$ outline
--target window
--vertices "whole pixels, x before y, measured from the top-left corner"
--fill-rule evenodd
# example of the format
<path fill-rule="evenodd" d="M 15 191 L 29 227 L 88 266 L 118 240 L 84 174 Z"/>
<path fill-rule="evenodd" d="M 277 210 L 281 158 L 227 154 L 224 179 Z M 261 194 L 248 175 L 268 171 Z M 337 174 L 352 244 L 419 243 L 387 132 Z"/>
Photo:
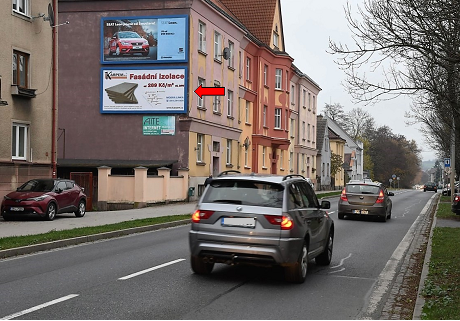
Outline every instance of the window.
<path fill-rule="evenodd" d="M 228 63 L 228 67 L 233 68 L 234 68 L 234 43 L 232 41 L 228 41 L 229 55 Z"/>
<path fill-rule="evenodd" d="M 245 147 L 244 156 L 244 166 L 247 167 L 248 167 L 248 154 L 249 152 L 247 147 Z"/>
<path fill-rule="evenodd" d="M 28 143 L 29 139 L 28 137 L 29 133 L 29 126 L 25 124 L 13 123 L 12 130 L 12 159 L 21 160 L 26 160 L 27 158 Z"/>
<path fill-rule="evenodd" d="M 277 32 L 275 30 L 273 33 L 273 44 L 276 49 L 280 48 L 279 47 L 279 36 Z"/>
<path fill-rule="evenodd" d="M 302 124 L 302 138 L 305 142 L 305 121 L 303 121 Z"/>
<path fill-rule="evenodd" d="M 196 96 L 198 97 L 197 104 L 197 108 L 204 108 L 204 99 L 202 97 Z M 198 87 L 200 86 L 204 87 L 205 85 L 205 80 L 201 78 L 198 78 Z"/>
<path fill-rule="evenodd" d="M 302 164 L 301 168 L 302 172 L 305 172 L 305 154 L 302 154 L 301 157 L 301 164 Z"/>
<path fill-rule="evenodd" d="M 303 91 L 303 102 L 302 106 L 305 108 L 306 107 L 305 102 L 306 104 L 306 92 L 304 88 Z"/>
<path fill-rule="evenodd" d="M 283 89 L 281 88 L 282 84 L 282 69 L 278 69 L 277 67 L 275 74 L 275 89 Z"/>
<path fill-rule="evenodd" d="M 13 12 L 29 16 L 30 14 L 30 0 L 13 0 Z"/>
<path fill-rule="evenodd" d="M 326 136 L 324 141 L 325 143 L 325 151 L 328 151 L 329 147 L 328 144 L 329 146 L 329 141 L 327 137 Z"/>
<path fill-rule="evenodd" d="M 266 148 L 264 145 L 262 148 L 262 166 L 265 167 L 266 163 L 265 165 L 266 152 Z"/>
<path fill-rule="evenodd" d="M 307 126 L 307 140 L 310 141 L 311 139 L 311 133 L 310 131 L 311 127 L 309 123 Z"/>
<path fill-rule="evenodd" d="M 294 155 L 292 151 L 290 152 L 289 161 L 289 167 L 290 171 L 293 171 L 293 160 L 294 156 L 292 155 Z"/>
<path fill-rule="evenodd" d="M 266 127 L 267 127 L 267 111 L 268 107 L 265 105 L 264 104 L 263 111 L 263 126 Z"/>
<path fill-rule="evenodd" d="M 312 94 L 308 93 L 308 109 L 310 112 L 311 108 L 311 95 Z"/>
<path fill-rule="evenodd" d="M 289 88 L 289 74 L 287 70 L 286 73 L 286 82 L 285 86 L 286 92 Z"/>
<path fill-rule="evenodd" d="M 246 60 L 246 79 L 249 80 L 250 80 L 250 70 L 251 60 L 252 59 L 248 58 Z"/>
<path fill-rule="evenodd" d="M 242 55 L 241 51 L 239 51 L 238 56 L 239 72 L 239 76 L 241 79 L 243 71 L 242 62 Z"/>
<path fill-rule="evenodd" d="M 203 162 L 203 148 L 204 138 L 202 134 L 197 134 L 197 145 L 196 149 L 197 155 L 197 162 Z"/>
<path fill-rule="evenodd" d="M 13 53 L 13 85 L 17 85 L 19 87 L 24 88 L 28 88 L 28 82 L 29 60 L 29 55 L 15 50 Z"/>
<path fill-rule="evenodd" d="M 313 97 L 313 103 L 312 110 L 313 108 L 313 113 L 316 113 L 316 100 L 314 95 Z"/>
<path fill-rule="evenodd" d="M 199 45 L 198 47 L 200 51 L 205 52 L 206 52 L 206 24 L 202 23 L 204 22 L 199 21 L 198 31 L 199 37 Z"/>
<path fill-rule="evenodd" d="M 281 129 L 281 108 L 275 108 L 275 129 Z"/>
<path fill-rule="evenodd" d="M 216 30 L 214 33 L 214 59 L 218 61 L 221 61 L 221 35 Z"/>
<path fill-rule="evenodd" d="M 316 134 L 315 130 L 315 126 L 312 126 L 312 142 L 315 142 L 315 132 Z"/>
<path fill-rule="evenodd" d="M 284 157 L 284 150 L 280 150 L 280 168 L 283 169 Z"/>
<path fill-rule="evenodd" d="M 229 90 L 228 89 L 227 106 L 227 115 L 228 117 L 232 117 L 233 103 L 233 91 Z"/>
<path fill-rule="evenodd" d="M 245 110 L 246 118 L 246 123 L 248 123 L 249 125 L 250 121 L 250 102 L 248 101 L 246 101 L 246 106 Z"/>
<path fill-rule="evenodd" d="M 213 152 L 220 152 L 220 142 L 216 141 L 213 141 Z"/>
<path fill-rule="evenodd" d="M 289 116 L 287 108 L 285 111 L 285 122 L 284 126 L 285 124 L 284 129 L 287 130 L 288 130 L 288 122 Z"/>
<path fill-rule="evenodd" d="M 291 104 L 295 105 L 293 104 L 295 104 L 295 96 L 294 92 L 295 90 L 295 86 L 293 85 L 291 85 L 291 89 L 290 93 L 291 99 Z"/>
<path fill-rule="evenodd" d="M 220 114 L 221 113 L 220 104 L 220 96 L 214 96 L 213 101 L 213 112 L 216 113 Z M 219 82 L 215 82 L 214 85 L 214 87 L 220 87 L 220 83 Z"/>
<path fill-rule="evenodd" d="M 232 153 L 232 140 L 228 139 L 227 142 L 227 149 L 226 162 L 227 164 L 231 164 L 232 163 L 231 159 Z"/>
<path fill-rule="evenodd" d="M 266 65 L 264 65 L 264 85 L 267 86 L 268 72 L 268 66 Z"/>
<path fill-rule="evenodd" d="M 295 121 L 296 120 L 292 119 L 289 121 L 291 122 L 290 129 L 291 134 L 291 138 L 294 138 L 295 128 Z"/>

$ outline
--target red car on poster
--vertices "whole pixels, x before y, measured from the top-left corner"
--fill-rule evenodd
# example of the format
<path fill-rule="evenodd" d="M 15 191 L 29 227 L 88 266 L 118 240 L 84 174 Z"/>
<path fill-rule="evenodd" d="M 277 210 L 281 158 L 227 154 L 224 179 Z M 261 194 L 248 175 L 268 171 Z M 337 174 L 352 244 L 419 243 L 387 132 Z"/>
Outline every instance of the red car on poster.
<path fill-rule="evenodd" d="M 111 56 L 115 55 L 119 56 L 124 55 L 131 55 L 139 53 L 146 57 L 149 53 L 149 42 L 137 33 L 132 31 L 120 31 L 115 33 L 109 41 L 109 55 Z"/>

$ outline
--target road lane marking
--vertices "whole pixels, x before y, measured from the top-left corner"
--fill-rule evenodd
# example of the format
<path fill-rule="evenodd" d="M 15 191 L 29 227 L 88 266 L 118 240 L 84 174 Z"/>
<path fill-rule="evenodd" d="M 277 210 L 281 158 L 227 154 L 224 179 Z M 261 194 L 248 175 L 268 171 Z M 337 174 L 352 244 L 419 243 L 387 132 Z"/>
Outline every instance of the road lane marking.
<path fill-rule="evenodd" d="M 177 263 L 186 260 L 184 259 L 179 259 L 159 265 L 151 268 L 134 273 L 120 278 L 117 280 L 125 280 L 141 275 L 155 270 L 161 268 Z"/>
<path fill-rule="evenodd" d="M 333 269 L 331 268 L 336 268 L 342 266 L 345 260 L 351 257 L 352 255 L 352 253 L 348 253 L 350 254 L 346 257 L 341 259 L 339 264 L 335 266 L 329 268 Z"/>
<path fill-rule="evenodd" d="M 1 318 L 3 320 L 8 320 L 13 319 L 18 317 L 44 308 L 53 305 L 73 298 L 79 296 L 78 294 L 71 294 L 64 297 L 59 298 L 37 306 L 12 314 Z"/>

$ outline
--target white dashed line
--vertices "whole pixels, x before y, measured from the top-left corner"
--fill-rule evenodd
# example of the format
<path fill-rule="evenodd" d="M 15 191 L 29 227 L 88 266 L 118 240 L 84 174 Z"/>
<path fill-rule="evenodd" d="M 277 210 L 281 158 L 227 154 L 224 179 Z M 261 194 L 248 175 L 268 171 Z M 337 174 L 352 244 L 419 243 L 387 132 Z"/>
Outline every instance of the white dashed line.
<path fill-rule="evenodd" d="M 4 320 L 8 320 L 13 319 L 26 314 L 36 311 L 55 304 L 71 299 L 80 295 L 76 294 L 71 294 L 64 297 L 50 301 L 46 303 L 30 308 L 26 310 L 9 315 L 2 318 L 0 319 Z"/>
<path fill-rule="evenodd" d="M 157 269 L 171 265 L 185 260 L 186 259 L 179 259 L 159 265 L 148 269 L 131 274 L 120 278 L 117 280 L 125 280 L 141 275 L 152 271 Z"/>

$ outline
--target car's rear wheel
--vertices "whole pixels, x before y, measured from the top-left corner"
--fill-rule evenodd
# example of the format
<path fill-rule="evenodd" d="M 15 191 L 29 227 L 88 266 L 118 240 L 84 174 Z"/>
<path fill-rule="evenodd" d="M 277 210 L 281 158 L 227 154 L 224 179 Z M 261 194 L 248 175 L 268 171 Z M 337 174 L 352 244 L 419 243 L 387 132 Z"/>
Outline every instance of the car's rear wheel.
<path fill-rule="evenodd" d="M 192 254 L 191 259 L 191 267 L 194 273 L 204 275 L 209 274 L 213 271 L 214 263 L 204 262 L 203 258 L 202 258 L 198 256 L 193 256 Z"/>
<path fill-rule="evenodd" d="M 315 259 L 316 264 L 321 265 L 328 265 L 331 263 L 333 247 L 333 235 L 330 231 L 328 237 L 326 246 L 323 252 L 318 256 Z"/>
<path fill-rule="evenodd" d="M 285 267 L 285 277 L 286 281 L 294 283 L 304 283 L 307 275 L 308 269 L 308 243 L 304 240 L 298 260 L 295 264 Z"/>
<path fill-rule="evenodd" d="M 386 222 L 387 220 L 387 215 L 385 212 L 385 215 L 379 217 L 379 220 L 382 222 Z"/>
<path fill-rule="evenodd" d="M 338 218 L 340 219 L 344 219 L 345 216 L 344 213 L 338 213 Z"/>
<path fill-rule="evenodd" d="M 50 221 L 54 220 L 54 219 L 56 215 L 56 207 L 55 203 L 51 202 L 52 203 L 49 203 L 46 211 L 45 218 L 46 220 Z"/>
<path fill-rule="evenodd" d="M 79 203 L 77 211 L 75 212 L 75 216 L 78 217 L 83 217 L 85 215 L 86 211 L 86 204 L 84 200 L 81 200 Z"/>

